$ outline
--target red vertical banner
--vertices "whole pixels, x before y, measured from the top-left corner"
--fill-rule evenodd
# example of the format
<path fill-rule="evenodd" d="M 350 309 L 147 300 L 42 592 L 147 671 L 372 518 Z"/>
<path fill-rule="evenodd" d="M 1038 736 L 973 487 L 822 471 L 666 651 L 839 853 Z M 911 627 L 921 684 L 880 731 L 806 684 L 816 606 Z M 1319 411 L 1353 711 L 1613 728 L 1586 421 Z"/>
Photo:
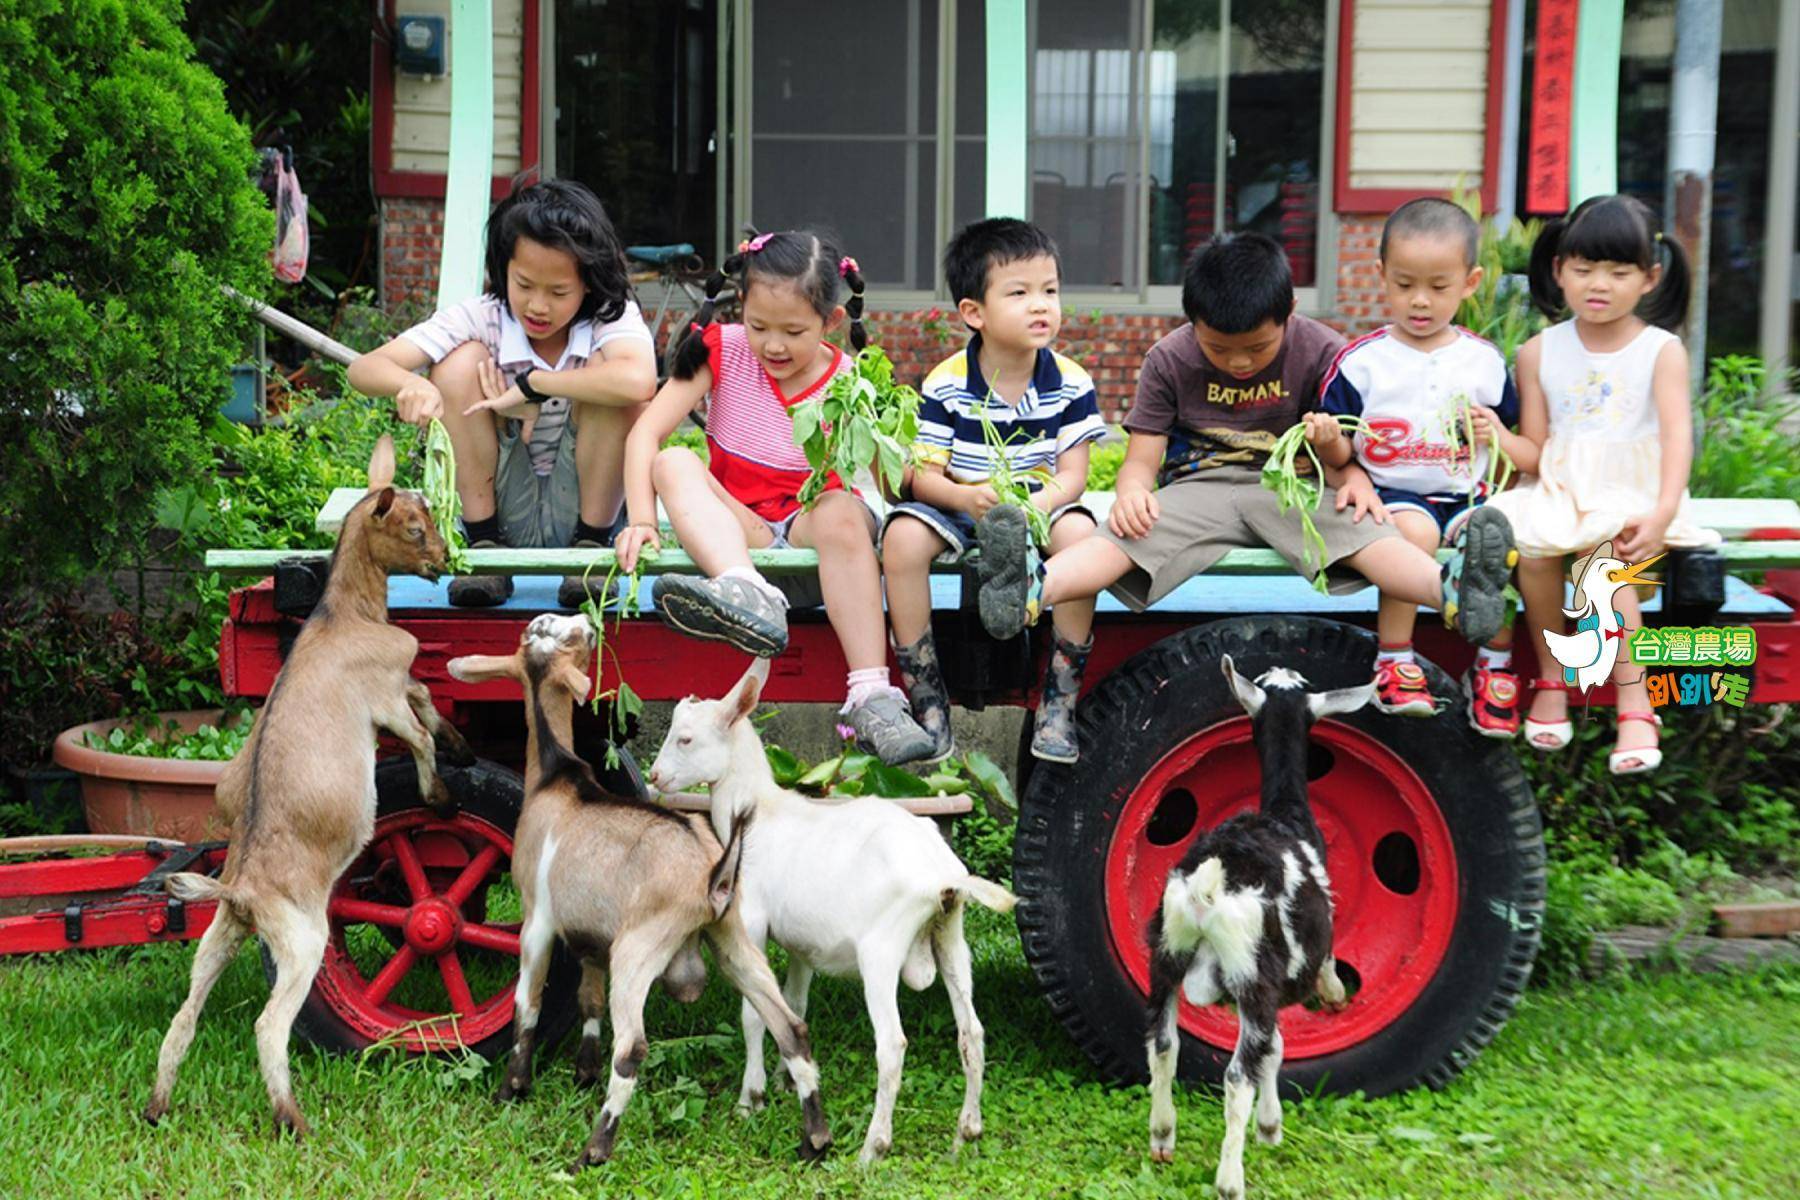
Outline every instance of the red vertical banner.
<path fill-rule="evenodd" d="M 1535 214 L 1561 214 L 1569 207 L 1572 101 L 1579 0 L 1539 0 L 1538 7 L 1526 185 L 1526 211 Z"/>

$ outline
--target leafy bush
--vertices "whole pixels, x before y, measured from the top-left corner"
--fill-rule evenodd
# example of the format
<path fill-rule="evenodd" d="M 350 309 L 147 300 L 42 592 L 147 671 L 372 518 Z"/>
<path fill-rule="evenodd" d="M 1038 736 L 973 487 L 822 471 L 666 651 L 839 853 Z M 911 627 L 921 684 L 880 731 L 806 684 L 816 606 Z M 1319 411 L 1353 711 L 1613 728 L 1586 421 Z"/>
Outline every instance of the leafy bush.
<path fill-rule="evenodd" d="M 0 571 L 55 582 L 126 562 L 146 541 L 157 491 L 206 463 L 205 422 L 227 392 L 229 366 L 242 355 L 247 316 L 218 290 L 222 282 L 254 291 L 266 279 L 272 217 L 250 178 L 253 158 L 247 133 L 226 111 L 219 80 L 193 61 L 176 0 L 18 0 L 0 16 L 0 364 L 0 444 L 7 445 L 8 469 L 0 477 Z"/>
<path fill-rule="evenodd" d="M 1761 360 L 1750 356 L 1726 356 L 1711 360 L 1705 385 L 1694 407 L 1702 433 L 1700 447 L 1691 471 L 1690 490 L 1698 496 L 1790 498 L 1800 493 L 1800 455 L 1795 452 L 1792 434 L 1781 425 L 1800 412 L 1800 404 L 1780 397 Z"/>
<path fill-rule="evenodd" d="M 1126 440 L 1120 439 L 1092 443 L 1090 447 L 1089 469 L 1087 490 L 1116 490 L 1117 476 L 1125 454 Z"/>
<path fill-rule="evenodd" d="M 219 725 L 202 724 L 191 732 L 183 732 L 175 722 L 139 718 L 116 726 L 103 736 L 90 731 L 84 736 L 88 748 L 115 754 L 187 761 L 226 761 L 235 756 L 247 741 L 254 722 L 254 711 L 245 709 L 223 719 Z"/>
<path fill-rule="evenodd" d="M 1517 277 L 1527 270 L 1531 247 L 1541 231 L 1542 222 L 1535 219 L 1524 222 L 1514 218 L 1506 228 L 1498 228 L 1492 219 L 1483 219 L 1478 193 L 1458 187 L 1450 197 L 1475 219 L 1482 229 L 1477 259 L 1484 274 L 1474 293 L 1462 302 L 1457 312 L 1456 322 L 1498 346 L 1510 365 L 1515 359 L 1519 347 L 1548 323 L 1531 304 L 1528 290 Z"/>

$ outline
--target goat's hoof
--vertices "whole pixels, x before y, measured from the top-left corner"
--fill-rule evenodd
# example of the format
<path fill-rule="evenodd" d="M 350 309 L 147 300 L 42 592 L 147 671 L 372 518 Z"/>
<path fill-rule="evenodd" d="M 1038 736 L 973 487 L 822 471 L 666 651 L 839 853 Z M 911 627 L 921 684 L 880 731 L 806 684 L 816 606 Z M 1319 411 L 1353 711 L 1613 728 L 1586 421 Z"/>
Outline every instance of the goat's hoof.
<path fill-rule="evenodd" d="M 505 1079 L 496 1091 L 494 1099 L 498 1103 L 511 1103 L 525 1098 L 529 1094 L 530 1086 L 529 1080 L 512 1077 Z"/>
<path fill-rule="evenodd" d="M 742 1116 L 748 1116 L 753 1113 L 762 1111 L 766 1106 L 766 1097 L 764 1092 L 755 1090 L 749 1090 L 740 1094 L 736 1107 L 737 1112 Z"/>
<path fill-rule="evenodd" d="M 142 1111 L 142 1119 L 153 1127 L 159 1124 L 162 1117 L 166 1115 L 170 1106 L 169 1098 L 153 1096 Z"/>
<path fill-rule="evenodd" d="M 450 793 L 441 776 L 434 775 L 433 781 L 428 794 L 424 799 L 429 808 L 439 817 L 446 818 L 454 816 L 459 810 L 459 805 Z"/>
<path fill-rule="evenodd" d="M 1259 1122 L 1257 1126 L 1256 1138 L 1259 1143 L 1272 1146 L 1281 1144 L 1283 1134 L 1283 1124 L 1278 1121 L 1274 1123 L 1265 1125 Z"/>
<path fill-rule="evenodd" d="M 589 1146 L 578 1157 L 570 1168 L 568 1173 L 572 1175 L 578 1174 L 585 1168 L 592 1166 L 602 1165 L 607 1162 L 610 1156 L 609 1152 Z"/>
<path fill-rule="evenodd" d="M 1349 998 L 1343 998 L 1335 1001 L 1323 1001 L 1322 1006 L 1325 1012 L 1332 1014 L 1339 1014 L 1348 1010 L 1350 1003 Z"/>
<path fill-rule="evenodd" d="M 954 1144 L 958 1149 L 963 1143 L 979 1141 L 983 1135 L 983 1127 L 979 1115 L 969 1116 L 964 1115 L 959 1121 Z"/>
<path fill-rule="evenodd" d="M 1150 1159 L 1153 1163 L 1168 1164 L 1173 1162 L 1174 1152 L 1173 1143 L 1165 1145 L 1152 1144 L 1149 1153 Z"/>
<path fill-rule="evenodd" d="M 887 1138 L 871 1138 L 865 1142 L 859 1156 L 859 1165 L 866 1167 L 886 1157 L 891 1149 L 891 1140 Z"/>
<path fill-rule="evenodd" d="M 284 1107 L 276 1111 L 274 1118 L 277 1136 L 291 1137 L 295 1142 L 304 1141 L 309 1132 L 309 1126 L 296 1107 Z"/>
<path fill-rule="evenodd" d="M 830 1138 L 827 1134 L 822 1141 L 816 1141 L 810 1137 L 803 1137 L 797 1151 L 797 1157 L 800 1162 L 815 1163 L 822 1161 L 826 1156 L 832 1143 Z"/>
<path fill-rule="evenodd" d="M 1244 1200 L 1244 1184 L 1241 1167 L 1236 1172 L 1229 1174 L 1222 1172 L 1215 1178 L 1215 1189 L 1218 1200 Z"/>
<path fill-rule="evenodd" d="M 602 1080 L 603 1073 L 597 1069 L 590 1067 L 578 1065 L 574 1073 L 573 1081 L 577 1088 L 590 1089 L 598 1087 Z"/>
<path fill-rule="evenodd" d="M 439 731 L 434 735 L 436 755 L 438 759 L 455 767 L 464 768 L 474 765 L 478 758 L 458 730 L 446 723 L 440 725 Z"/>

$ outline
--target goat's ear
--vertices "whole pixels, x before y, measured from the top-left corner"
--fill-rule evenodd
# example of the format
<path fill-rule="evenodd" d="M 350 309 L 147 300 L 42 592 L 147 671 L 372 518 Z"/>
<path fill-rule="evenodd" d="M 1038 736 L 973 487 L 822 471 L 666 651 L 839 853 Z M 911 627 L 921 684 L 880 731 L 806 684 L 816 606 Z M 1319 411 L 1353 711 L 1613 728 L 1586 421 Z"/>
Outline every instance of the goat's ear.
<path fill-rule="evenodd" d="M 1372 681 L 1366 684 L 1307 695 L 1307 703 L 1312 719 L 1316 721 L 1327 716 L 1350 713 L 1359 710 L 1371 702 L 1375 694 L 1375 685 Z"/>
<path fill-rule="evenodd" d="M 374 491 L 388 487 L 392 484 L 395 474 L 395 452 L 391 435 L 383 434 L 378 440 L 371 457 L 368 473 L 369 490 Z"/>
<path fill-rule="evenodd" d="M 584 703 L 592 692 L 593 683 L 590 677 L 574 665 L 565 663 L 558 667 L 556 673 L 560 683 L 571 692 L 577 703 Z"/>
<path fill-rule="evenodd" d="M 372 514 L 374 521 L 384 521 L 391 512 L 396 495 L 396 490 L 391 486 L 384 486 L 377 494 L 377 499 Z"/>
<path fill-rule="evenodd" d="M 753 712 L 759 700 L 761 691 L 769 673 L 769 660 L 760 657 L 755 659 L 744 675 L 725 698 L 723 704 L 722 722 L 725 728 L 729 728 Z"/>
<path fill-rule="evenodd" d="M 1230 656 L 1225 654 L 1221 659 L 1222 672 L 1234 696 L 1238 702 L 1253 719 L 1258 715 L 1266 699 L 1265 691 L 1251 680 L 1238 673 Z"/>
<path fill-rule="evenodd" d="M 510 678 L 523 684 L 522 674 L 516 655 L 503 656 L 493 655 L 470 655 L 451 659 L 446 666 L 452 678 L 465 682 L 480 682 L 500 678 Z"/>

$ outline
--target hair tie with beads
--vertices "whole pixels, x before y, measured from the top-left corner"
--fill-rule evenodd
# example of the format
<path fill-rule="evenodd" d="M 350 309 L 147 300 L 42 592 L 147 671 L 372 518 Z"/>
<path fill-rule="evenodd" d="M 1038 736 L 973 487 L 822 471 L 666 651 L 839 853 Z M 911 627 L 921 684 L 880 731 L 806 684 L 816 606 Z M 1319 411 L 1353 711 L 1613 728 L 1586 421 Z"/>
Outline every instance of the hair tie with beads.
<path fill-rule="evenodd" d="M 841 258 L 838 266 L 840 277 L 847 277 L 850 272 L 854 271 L 860 273 L 860 266 L 853 257 L 846 255 Z"/>
<path fill-rule="evenodd" d="M 763 249 L 773 237 L 774 233 L 763 233 L 739 243 L 737 248 L 740 254 L 754 254 Z"/>

